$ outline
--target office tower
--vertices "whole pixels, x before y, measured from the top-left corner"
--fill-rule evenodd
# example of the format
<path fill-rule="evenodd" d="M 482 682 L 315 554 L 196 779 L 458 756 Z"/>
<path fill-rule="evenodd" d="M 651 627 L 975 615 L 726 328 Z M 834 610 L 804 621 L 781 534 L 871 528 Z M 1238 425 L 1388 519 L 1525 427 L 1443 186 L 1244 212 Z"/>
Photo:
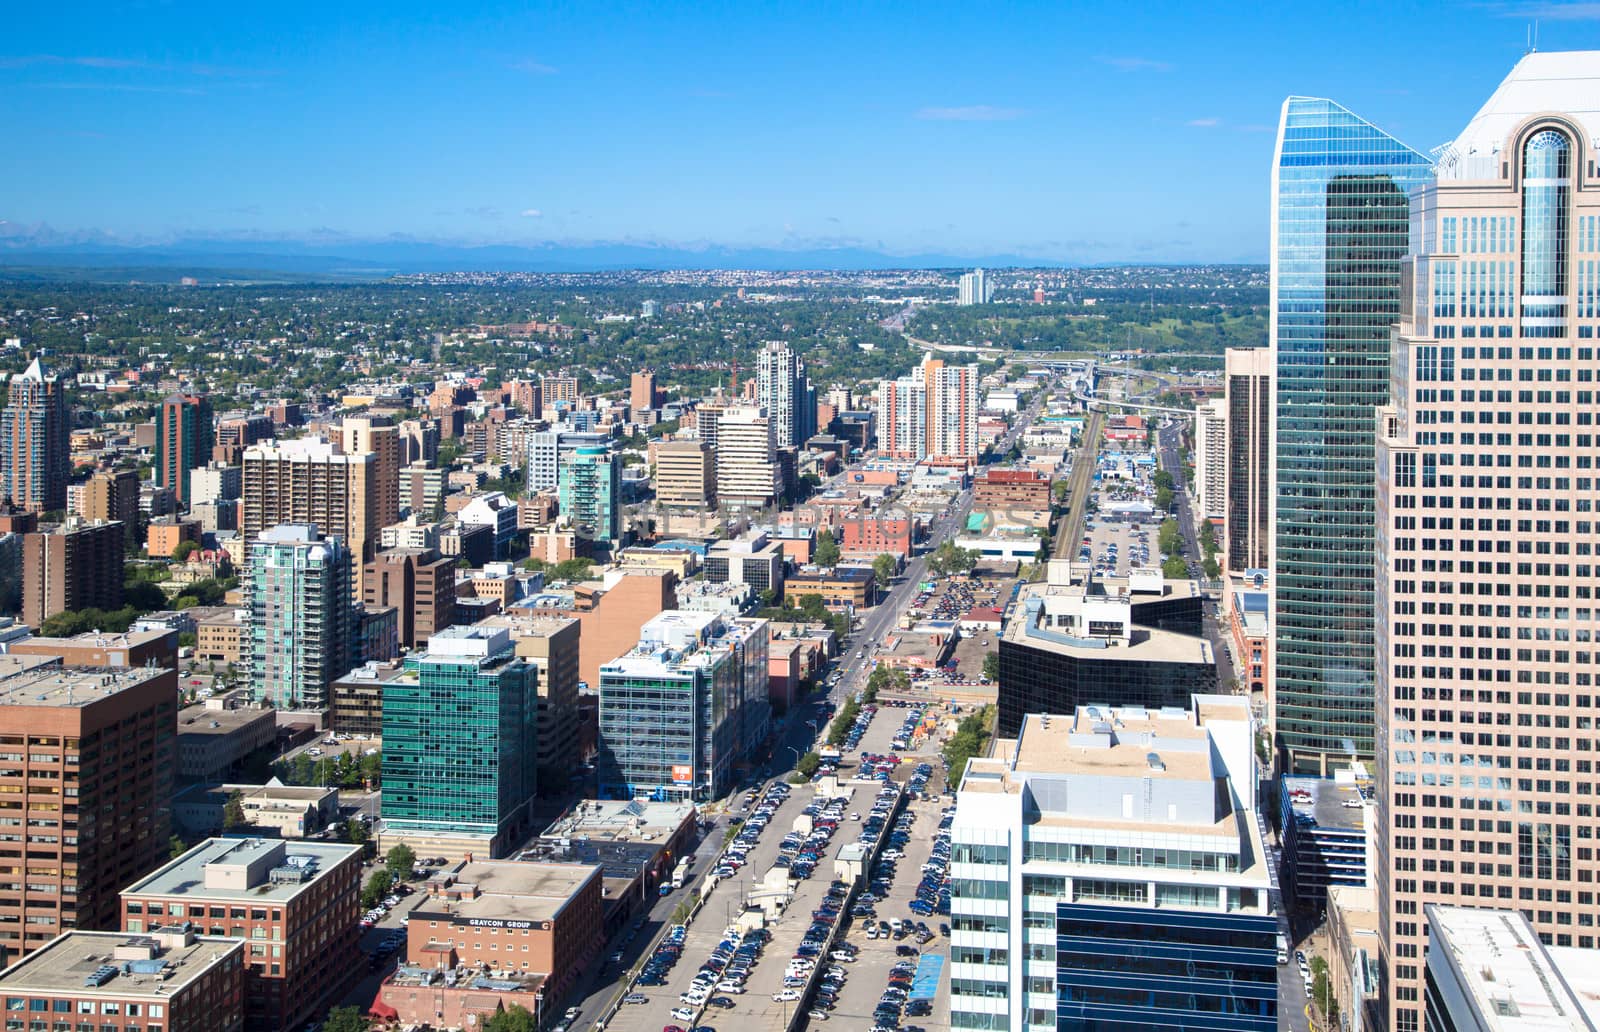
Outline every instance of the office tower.
<path fill-rule="evenodd" d="M 1211 398 L 1199 405 L 1196 410 L 1194 460 L 1197 515 L 1203 520 L 1221 521 L 1226 512 L 1226 493 L 1228 412 L 1225 399 Z"/>
<path fill-rule="evenodd" d="M 710 612 L 673 611 L 659 615 L 642 626 L 638 644 L 626 654 L 601 665 L 599 673 L 600 727 L 598 774 L 601 797 L 631 799 L 640 796 L 661 800 L 710 800 L 727 793 L 735 767 L 762 736 L 749 737 L 748 724 L 753 713 L 767 708 L 768 625 L 764 620 L 727 619 Z"/>
<path fill-rule="evenodd" d="M 436 632 L 454 624 L 457 560 L 441 557 L 431 548 L 395 548 L 380 552 L 364 566 L 362 577 L 363 604 L 369 608 L 392 606 L 397 610 L 399 643 L 409 649 L 421 647 Z"/>
<path fill-rule="evenodd" d="M 998 741 L 992 757 L 969 760 L 950 831 L 952 884 L 950 897 L 951 1027 L 1021 1032 L 1158 1029 L 1276 1032 L 1279 969 L 1274 960 L 1279 920 L 1272 914 L 1270 862 L 1254 803 L 1255 774 L 1249 701 L 1235 696 L 1193 695 L 1187 709 L 1084 705 L 1067 715 L 1030 713 L 1013 740 Z"/>
<path fill-rule="evenodd" d="M 984 269 L 978 268 L 961 276 L 959 281 L 957 302 L 959 306 L 969 306 L 987 304 L 992 298 L 994 288 Z"/>
<path fill-rule="evenodd" d="M 350 580 L 352 590 L 359 590 L 359 566 L 372 556 L 382 524 L 375 522 L 378 507 L 375 454 L 340 455 L 327 439 L 310 437 L 255 445 L 244 451 L 242 532 L 248 547 L 267 529 L 286 523 L 313 524 L 324 535 L 341 537 L 354 565 Z"/>
<path fill-rule="evenodd" d="M 927 436 L 926 415 L 928 404 L 928 391 L 919 365 L 910 376 L 880 382 L 878 393 L 877 426 L 877 450 L 884 458 L 921 459 L 927 452 Z"/>
<path fill-rule="evenodd" d="M 758 355 L 757 403 L 765 408 L 774 426 L 777 448 L 797 447 L 815 433 L 815 392 L 805 374 L 804 363 L 788 345 L 779 341 L 768 341 Z"/>
<path fill-rule="evenodd" d="M 157 416 L 154 483 L 172 489 L 178 501 L 186 507 L 191 501 L 190 471 L 210 461 L 214 440 L 213 415 L 209 400 L 202 395 L 172 395 L 165 399 Z"/>
<path fill-rule="evenodd" d="M 390 525 L 399 519 L 399 471 L 402 465 L 399 430 L 387 416 L 345 416 L 340 428 L 341 450 L 345 455 L 354 456 L 370 453 L 375 457 L 370 473 L 374 483 L 374 504 L 371 525 L 379 528 Z"/>
<path fill-rule="evenodd" d="M 765 409 L 748 405 L 733 405 L 724 410 L 717 420 L 716 493 L 720 505 L 742 508 L 761 508 L 775 503 L 780 496 L 781 486 L 774 426 Z"/>
<path fill-rule="evenodd" d="M 327 710 L 329 702 L 328 686 L 357 663 L 358 612 L 351 600 L 349 553 L 338 536 L 324 537 L 315 525 L 284 524 L 265 531 L 250 542 L 243 586 L 245 607 L 250 613 L 249 681 L 256 699 L 266 699 L 279 710 Z"/>
<path fill-rule="evenodd" d="M 619 536 L 619 515 L 620 458 L 608 445 L 578 448 L 572 458 L 561 466 L 559 476 L 559 507 L 561 515 L 569 521 L 580 537 L 593 542 L 615 542 Z"/>
<path fill-rule="evenodd" d="M 1226 350 L 1225 367 L 1227 425 L 1225 541 L 1225 570 L 1241 574 L 1248 569 L 1268 569 L 1270 560 L 1271 485 L 1273 397 L 1272 388 L 1273 355 L 1269 348 L 1231 348 Z"/>
<path fill-rule="evenodd" d="M 1600 1025 L 1600 957 L 1592 951 L 1569 947 L 1552 947 L 1540 940 L 1522 913 L 1430 905 L 1425 909 L 1431 935 L 1426 964 L 1425 1027 L 1433 1032 L 1467 1032 L 1471 1030 L 1544 1030 L 1548 1032 L 1594 1032 Z"/>
<path fill-rule="evenodd" d="M 704 440 L 685 439 L 662 442 L 656 449 L 655 493 L 657 503 L 667 508 L 696 511 L 705 511 L 715 506 L 716 456 Z"/>
<path fill-rule="evenodd" d="M 270 439 L 273 434 L 272 418 L 264 413 L 252 413 L 233 412 L 225 414 L 217 421 L 216 442 L 212 450 L 212 461 L 225 465 L 238 465 L 242 460 L 244 452 L 251 445 Z"/>
<path fill-rule="evenodd" d="M 121 891 L 123 932 L 157 936 L 186 929 L 244 941 L 245 1029 L 253 1032 L 288 1032 L 323 1014 L 334 994 L 344 990 L 363 965 L 359 945 L 361 846 L 327 842 L 232 837 L 208 839 Z"/>
<path fill-rule="evenodd" d="M 78 931 L 63 934 L 22 963 L 0 972 L 0 993 L 7 1005 L 6 1017 L 12 1028 L 24 1028 L 24 1015 L 34 1015 L 34 1028 L 47 1028 L 41 1015 L 53 1014 L 56 1028 L 73 1028 L 64 1018 L 76 1013 L 79 1029 L 145 1028 L 168 1032 L 244 1032 L 244 940 L 228 937 L 198 937 L 191 931 L 153 937 L 131 937 L 123 932 Z M 91 1016 L 97 1013 L 106 1016 L 125 1015 L 152 1020 L 122 1027 L 113 1016 L 97 1025 Z"/>
<path fill-rule="evenodd" d="M 119 522 L 92 522 L 71 516 L 62 524 L 23 535 L 22 619 L 36 629 L 47 619 L 57 613 L 87 609 L 116 610 L 123 605 L 123 560 L 126 538 L 125 525 Z"/>
<path fill-rule="evenodd" d="M 922 370 L 927 389 L 926 439 L 928 457 L 936 459 L 963 459 L 974 461 L 978 457 L 977 426 L 979 410 L 979 373 L 976 365 L 948 366 L 941 360 L 931 359 L 924 362 Z"/>
<path fill-rule="evenodd" d="M 568 376 L 543 376 L 540 381 L 541 401 L 542 408 L 546 410 L 561 407 L 570 409 L 576 407 L 580 397 L 577 378 Z"/>
<path fill-rule="evenodd" d="M 1274 162 L 1271 234 L 1271 343 L 1276 356 L 1274 559 L 1276 676 L 1273 697 L 1277 744 L 1287 770 L 1325 774 L 1354 754 L 1372 755 L 1374 521 L 1373 408 L 1387 399 L 1389 331 L 1399 314 L 1401 262 L 1407 248 L 1410 190 L 1428 177 L 1430 161 L 1329 100 L 1291 96 L 1283 106 Z"/>
<path fill-rule="evenodd" d="M 537 787 L 538 723 L 537 677 L 533 664 L 515 655 L 511 632 L 503 627 L 472 625 L 450 627 L 430 637 L 426 652 L 413 653 L 406 661 L 406 675 L 383 684 L 383 849 L 403 840 L 421 852 L 499 858 L 520 845 L 530 830 L 530 803 Z"/>
<path fill-rule="evenodd" d="M 630 406 L 633 412 L 637 413 L 657 408 L 659 403 L 656 376 L 652 370 L 632 373 L 630 385 Z"/>
<path fill-rule="evenodd" d="M 3 494 L 19 507 L 36 513 L 65 511 L 70 462 L 71 418 L 62 377 L 47 370 L 37 355 L 23 372 L 9 380 L 7 405 L 0 413 L 0 476 L 4 477 Z"/>
<path fill-rule="evenodd" d="M 1395 339 L 1392 400 L 1376 419 L 1378 504 L 1377 743 L 1379 890 L 1391 1030 L 1416 1032 L 1422 1019 L 1423 908 L 1431 903 L 1520 909 L 1552 945 L 1595 947 L 1593 884 L 1600 872 L 1590 841 L 1597 787 L 1588 734 L 1595 706 L 1591 623 L 1594 619 L 1593 509 L 1595 338 L 1600 316 L 1600 193 L 1591 174 L 1600 119 L 1593 101 L 1600 52 L 1527 54 L 1439 159 L 1436 181 L 1417 194 L 1408 294 Z"/>
<path fill-rule="evenodd" d="M 178 700 L 176 671 L 160 667 L 68 669 L 57 658 L 3 657 L 0 681 L 0 751 L 8 762 L 4 777 L 13 808 L 0 849 L 0 860 L 11 874 L 0 887 L 0 966 L 39 948 L 58 934 L 76 928 L 112 928 L 118 921 L 117 893 L 128 877 L 150 870 L 166 856 L 170 834 Z"/>
<path fill-rule="evenodd" d="M 720 393 L 716 399 L 700 402 L 692 412 L 694 427 L 697 435 L 715 454 L 718 442 L 717 433 L 717 421 L 728 406 L 728 402 L 721 398 Z"/>
<path fill-rule="evenodd" d="M 495 615 L 481 622 L 481 626 L 502 627 L 511 631 L 515 655 L 533 665 L 538 697 L 538 738 L 537 753 L 538 785 L 549 794 L 559 794 L 569 783 L 579 761 L 579 688 L 581 621 L 572 618 L 514 615 Z"/>

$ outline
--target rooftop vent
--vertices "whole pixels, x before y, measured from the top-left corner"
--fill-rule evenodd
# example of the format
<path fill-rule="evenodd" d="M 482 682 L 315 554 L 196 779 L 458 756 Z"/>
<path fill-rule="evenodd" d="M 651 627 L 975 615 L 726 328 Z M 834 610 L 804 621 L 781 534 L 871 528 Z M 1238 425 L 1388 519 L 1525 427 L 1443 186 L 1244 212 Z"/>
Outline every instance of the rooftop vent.
<path fill-rule="evenodd" d="M 90 988 L 96 988 L 107 983 L 117 974 L 118 970 L 115 966 L 102 964 L 84 978 L 84 986 Z"/>

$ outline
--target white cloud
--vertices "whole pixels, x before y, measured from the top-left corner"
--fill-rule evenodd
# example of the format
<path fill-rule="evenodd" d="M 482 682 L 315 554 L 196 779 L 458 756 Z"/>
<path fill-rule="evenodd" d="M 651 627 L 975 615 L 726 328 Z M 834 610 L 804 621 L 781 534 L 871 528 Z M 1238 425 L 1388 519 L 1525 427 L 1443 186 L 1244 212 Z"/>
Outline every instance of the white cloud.
<path fill-rule="evenodd" d="M 512 63 L 510 67 L 514 70 L 536 75 L 553 75 L 559 73 L 557 68 L 530 58 L 525 58 Z"/>
<path fill-rule="evenodd" d="M 1212 128 L 1219 127 L 1222 123 L 1221 119 L 1216 117 L 1204 117 L 1192 119 L 1185 123 L 1188 127 L 1207 128 Z"/>
<path fill-rule="evenodd" d="M 1173 67 L 1170 62 L 1135 56 L 1101 56 L 1096 58 L 1097 62 L 1125 71 L 1170 71 Z"/>
<path fill-rule="evenodd" d="M 522 218 L 538 218 L 542 217 L 542 211 L 535 208 L 530 208 L 522 210 L 519 214 Z"/>
<path fill-rule="evenodd" d="M 950 107 L 924 107 L 917 111 L 916 117 L 921 120 L 950 121 L 1010 121 L 1022 117 L 1023 110 L 1015 108 L 999 107 L 991 105 L 970 105 Z"/>

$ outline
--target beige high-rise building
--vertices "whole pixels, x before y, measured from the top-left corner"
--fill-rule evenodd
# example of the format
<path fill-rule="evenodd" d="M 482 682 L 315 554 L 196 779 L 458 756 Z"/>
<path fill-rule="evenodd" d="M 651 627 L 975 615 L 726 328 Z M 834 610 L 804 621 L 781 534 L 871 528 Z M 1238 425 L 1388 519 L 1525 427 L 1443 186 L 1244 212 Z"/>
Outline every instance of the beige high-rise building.
<path fill-rule="evenodd" d="M 1595 535 L 1597 337 L 1600 333 L 1600 186 L 1595 180 L 1600 52 L 1527 54 L 1455 141 L 1440 152 L 1435 180 L 1415 198 L 1408 285 L 1394 346 L 1390 404 L 1378 411 L 1376 772 L 1379 797 L 1376 858 L 1388 1016 L 1391 1032 L 1421 1032 L 1428 904 L 1519 910 L 1550 945 L 1595 948 L 1599 867 L 1595 854 L 1597 664 Z"/>
<path fill-rule="evenodd" d="M 1194 453 L 1196 509 L 1202 520 L 1222 521 L 1226 508 L 1227 435 L 1228 424 L 1226 402 L 1222 399 L 1213 397 L 1196 408 Z"/>
<path fill-rule="evenodd" d="M 781 492 L 781 476 L 777 458 L 775 429 L 764 408 L 750 405 L 736 405 L 726 408 L 717 420 L 716 493 L 720 504 L 744 508 L 760 508 L 777 502 Z"/>
<path fill-rule="evenodd" d="M 1249 569 L 1267 569 L 1270 565 L 1272 490 L 1271 486 L 1273 398 L 1272 388 L 1273 354 L 1269 348 L 1231 348 L 1226 350 L 1225 365 L 1227 428 L 1225 490 L 1225 571 L 1242 574 Z"/>
<path fill-rule="evenodd" d="M 370 451 L 355 455 L 339 454 L 330 441 L 316 436 L 280 442 L 271 441 L 249 447 L 244 454 L 242 534 L 248 551 L 263 531 L 282 524 L 313 524 L 325 536 L 342 537 L 350 553 L 353 566 L 350 580 L 353 593 L 359 600 L 362 565 L 373 556 L 382 525 L 377 520 L 376 455 Z"/>
<path fill-rule="evenodd" d="M 581 621 L 572 617 L 545 616 L 497 615 L 482 621 L 482 625 L 509 628 L 513 637 L 515 655 L 526 660 L 537 669 L 538 709 L 538 784 L 550 795 L 563 791 L 579 761 L 579 698 Z"/>
<path fill-rule="evenodd" d="M 346 416 L 341 425 L 341 451 L 347 455 L 373 454 L 375 458 L 373 467 L 376 527 L 387 526 L 399 520 L 399 471 L 402 465 L 399 430 L 387 416 Z"/>
<path fill-rule="evenodd" d="M 703 440 L 686 439 L 661 443 L 657 448 L 655 482 L 656 502 L 665 507 L 692 510 L 706 510 L 714 505 L 716 482 L 716 465 L 714 453 Z"/>

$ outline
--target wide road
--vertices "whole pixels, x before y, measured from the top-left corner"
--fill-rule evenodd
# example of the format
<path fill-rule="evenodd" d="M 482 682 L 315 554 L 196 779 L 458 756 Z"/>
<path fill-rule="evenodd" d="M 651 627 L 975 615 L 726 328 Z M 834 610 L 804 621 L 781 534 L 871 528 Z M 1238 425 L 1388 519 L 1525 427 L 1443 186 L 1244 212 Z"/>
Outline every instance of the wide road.
<path fill-rule="evenodd" d="M 1156 435 L 1159 465 L 1173 476 L 1173 515 L 1177 520 L 1185 542 L 1186 552 L 1185 560 L 1191 577 L 1204 583 L 1204 574 L 1195 518 L 1178 447 L 1184 423 L 1175 422 L 1158 430 Z M 1219 690 L 1231 693 L 1236 676 L 1230 635 L 1224 632 L 1220 607 L 1227 604 L 1226 592 L 1215 604 L 1207 603 L 1203 609 L 1203 634 L 1211 643 L 1215 658 Z"/>

